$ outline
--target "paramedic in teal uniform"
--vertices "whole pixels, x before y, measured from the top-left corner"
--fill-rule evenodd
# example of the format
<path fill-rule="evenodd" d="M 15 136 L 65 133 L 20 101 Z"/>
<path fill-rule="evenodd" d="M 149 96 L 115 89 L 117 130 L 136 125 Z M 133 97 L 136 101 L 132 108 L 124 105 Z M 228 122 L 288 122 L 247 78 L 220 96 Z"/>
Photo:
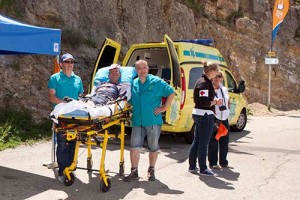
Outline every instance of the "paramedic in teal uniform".
<path fill-rule="evenodd" d="M 162 113 L 167 110 L 174 98 L 175 94 L 173 88 L 160 78 L 149 73 L 149 68 L 147 62 L 144 60 L 140 60 L 135 63 L 135 68 L 139 77 L 133 80 L 131 93 L 132 96 L 130 102 L 133 108 L 132 119 L 132 130 L 130 146 L 131 173 L 123 179 L 129 182 L 138 179 L 138 166 L 140 155 L 140 150 L 143 144 L 145 136 L 147 136 L 149 155 L 148 181 L 155 181 L 154 169 L 158 154 L 159 146 L 158 142 L 161 131 L 161 125 L 163 124 Z M 162 106 L 162 97 L 167 97 L 165 102 Z"/>
<path fill-rule="evenodd" d="M 61 71 L 57 73 L 52 75 L 48 83 L 48 89 L 49 99 L 51 103 L 55 106 L 56 104 L 61 103 L 63 98 L 66 97 L 72 98 L 77 100 L 79 95 L 84 93 L 82 81 L 80 77 L 76 75 L 73 71 L 75 59 L 71 54 L 68 53 L 61 56 L 60 63 Z M 59 169 L 58 172 L 58 179 L 63 182 L 64 182 L 65 177 L 63 172 L 66 167 L 70 166 L 73 160 L 75 149 L 75 141 L 66 141 L 65 136 L 61 133 L 57 133 L 57 160 Z"/>

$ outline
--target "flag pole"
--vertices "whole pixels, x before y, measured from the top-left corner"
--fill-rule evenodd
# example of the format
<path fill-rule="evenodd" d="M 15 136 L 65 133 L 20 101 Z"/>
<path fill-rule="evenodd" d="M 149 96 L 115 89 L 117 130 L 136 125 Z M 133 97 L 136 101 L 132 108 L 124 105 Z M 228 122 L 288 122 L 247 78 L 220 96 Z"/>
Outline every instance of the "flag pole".
<path fill-rule="evenodd" d="M 51 161 L 47 161 L 43 163 L 43 166 L 45 166 L 49 169 L 54 169 L 58 167 L 58 165 L 56 159 L 56 139 L 56 134 L 54 130 L 55 130 L 55 124 L 56 123 L 52 122 L 51 133 Z M 52 74 L 54 74 L 60 71 L 59 59 L 59 55 L 58 55 L 54 58 L 53 63 L 53 69 Z"/>
<path fill-rule="evenodd" d="M 268 91 L 268 103 L 267 101 L 268 110 L 271 111 L 271 104 L 270 106 L 271 98 L 271 76 L 272 68 L 271 64 L 278 64 L 278 60 L 276 57 L 275 51 L 274 53 L 273 50 L 273 43 L 280 26 L 284 19 L 289 9 L 289 0 L 275 0 L 273 9 L 273 13 L 272 18 L 273 18 L 272 25 L 271 45 L 270 51 L 269 52 L 267 57 L 266 55 L 266 60 L 270 59 L 269 60 L 269 61 L 264 64 L 269 64 L 269 78 L 268 82 L 269 86 Z"/>
<path fill-rule="evenodd" d="M 267 101 L 268 110 L 271 111 L 270 98 L 271 100 L 271 64 L 269 64 L 269 79 L 268 83 L 269 81 L 268 85 L 269 83 L 268 92 L 268 103 Z"/>

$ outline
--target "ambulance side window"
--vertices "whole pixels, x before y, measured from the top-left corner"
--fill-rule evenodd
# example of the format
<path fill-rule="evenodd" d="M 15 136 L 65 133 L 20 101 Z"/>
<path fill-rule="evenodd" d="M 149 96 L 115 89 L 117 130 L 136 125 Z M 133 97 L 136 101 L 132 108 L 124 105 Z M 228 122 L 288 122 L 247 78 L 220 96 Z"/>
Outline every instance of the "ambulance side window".
<path fill-rule="evenodd" d="M 237 88 L 236 83 L 233 78 L 231 74 L 227 71 L 225 71 L 226 75 L 225 74 L 227 81 L 228 86 L 227 84 L 228 90 L 230 92 L 234 92 L 236 89 Z"/>
<path fill-rule="evenodd" d="M 201 76 L 203 72 L 203 67 L 194 67 L 196 68 L 192 68 L 190 71 L 189 76 L 189 84 L 188 89 L 194 89 L 194 87 L 197 81 Z"/>

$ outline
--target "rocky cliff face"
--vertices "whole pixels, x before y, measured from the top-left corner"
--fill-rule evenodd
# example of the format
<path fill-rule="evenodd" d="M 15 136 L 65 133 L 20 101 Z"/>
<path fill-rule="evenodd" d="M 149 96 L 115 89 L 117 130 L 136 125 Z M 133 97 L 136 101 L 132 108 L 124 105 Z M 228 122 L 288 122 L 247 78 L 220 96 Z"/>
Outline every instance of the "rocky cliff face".
<path fill-rule="evenodd" d="M 50 0 L 41 1 L 31 0 L 10 1 L 16 5 L 1 5 L 1 13 L 26 23 L 41 26 L 45 26 L 62 29 L 62 53 L 68 52 L 73 53 L 79 63 L 75 65 L 75 72 L 82 77 L 86 91 L 94 63 L 105 36 L 122 43 L 122 57 L 126 52 L 131 44 L 152 41 L 161 41 L 165 33 L 175 40 L 191 38 L 213 38 L 216 46 L 221 52 L 238 81 L 243 76 L 248 86 L 245 95 L 249 102 L 258 102 L 266 104 L 268 91 L 268 67 L 264 63 L 264 57 L 270 49 L 273 0 L 203 0 L 149 0 L 145 1 L 121 0 L 102 1 L 98 0 L 70 0 L 66 1 Z M 47 82 L 52 70 L 53 56 L 0 56 L 0 78 L 1 82 L 0 93 L 0 101 L 2 106 L 24 106 L 32 111 L 36 119 L 47 118 L 51 108 L 47 98 Z M 290 10 L 279 31 L 274 46 L 281 64 L 272 67 L 272 92 L 271 105 L 279 109 L 286 110 L 300 108 L 299 86 L 300 68 L 300 5 L 295 0 L 291 5 Z"/>

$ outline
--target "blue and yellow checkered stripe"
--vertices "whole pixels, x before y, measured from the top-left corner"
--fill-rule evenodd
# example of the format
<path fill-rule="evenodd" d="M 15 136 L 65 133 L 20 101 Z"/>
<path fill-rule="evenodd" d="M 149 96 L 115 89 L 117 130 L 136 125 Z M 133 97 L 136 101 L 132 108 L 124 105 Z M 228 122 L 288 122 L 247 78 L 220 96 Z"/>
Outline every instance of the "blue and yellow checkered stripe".
<path fill-rule="evenodd" d="M 183 53 L 184 56 L 190 56 L 194 58 L 194 57 L 199 58 L 206 59 L 215 60 L 221 62 L 225 62 L 223 57 L 215 55 L 209 54 L 193 51 L 188 50 L 184 50 Z"/>

